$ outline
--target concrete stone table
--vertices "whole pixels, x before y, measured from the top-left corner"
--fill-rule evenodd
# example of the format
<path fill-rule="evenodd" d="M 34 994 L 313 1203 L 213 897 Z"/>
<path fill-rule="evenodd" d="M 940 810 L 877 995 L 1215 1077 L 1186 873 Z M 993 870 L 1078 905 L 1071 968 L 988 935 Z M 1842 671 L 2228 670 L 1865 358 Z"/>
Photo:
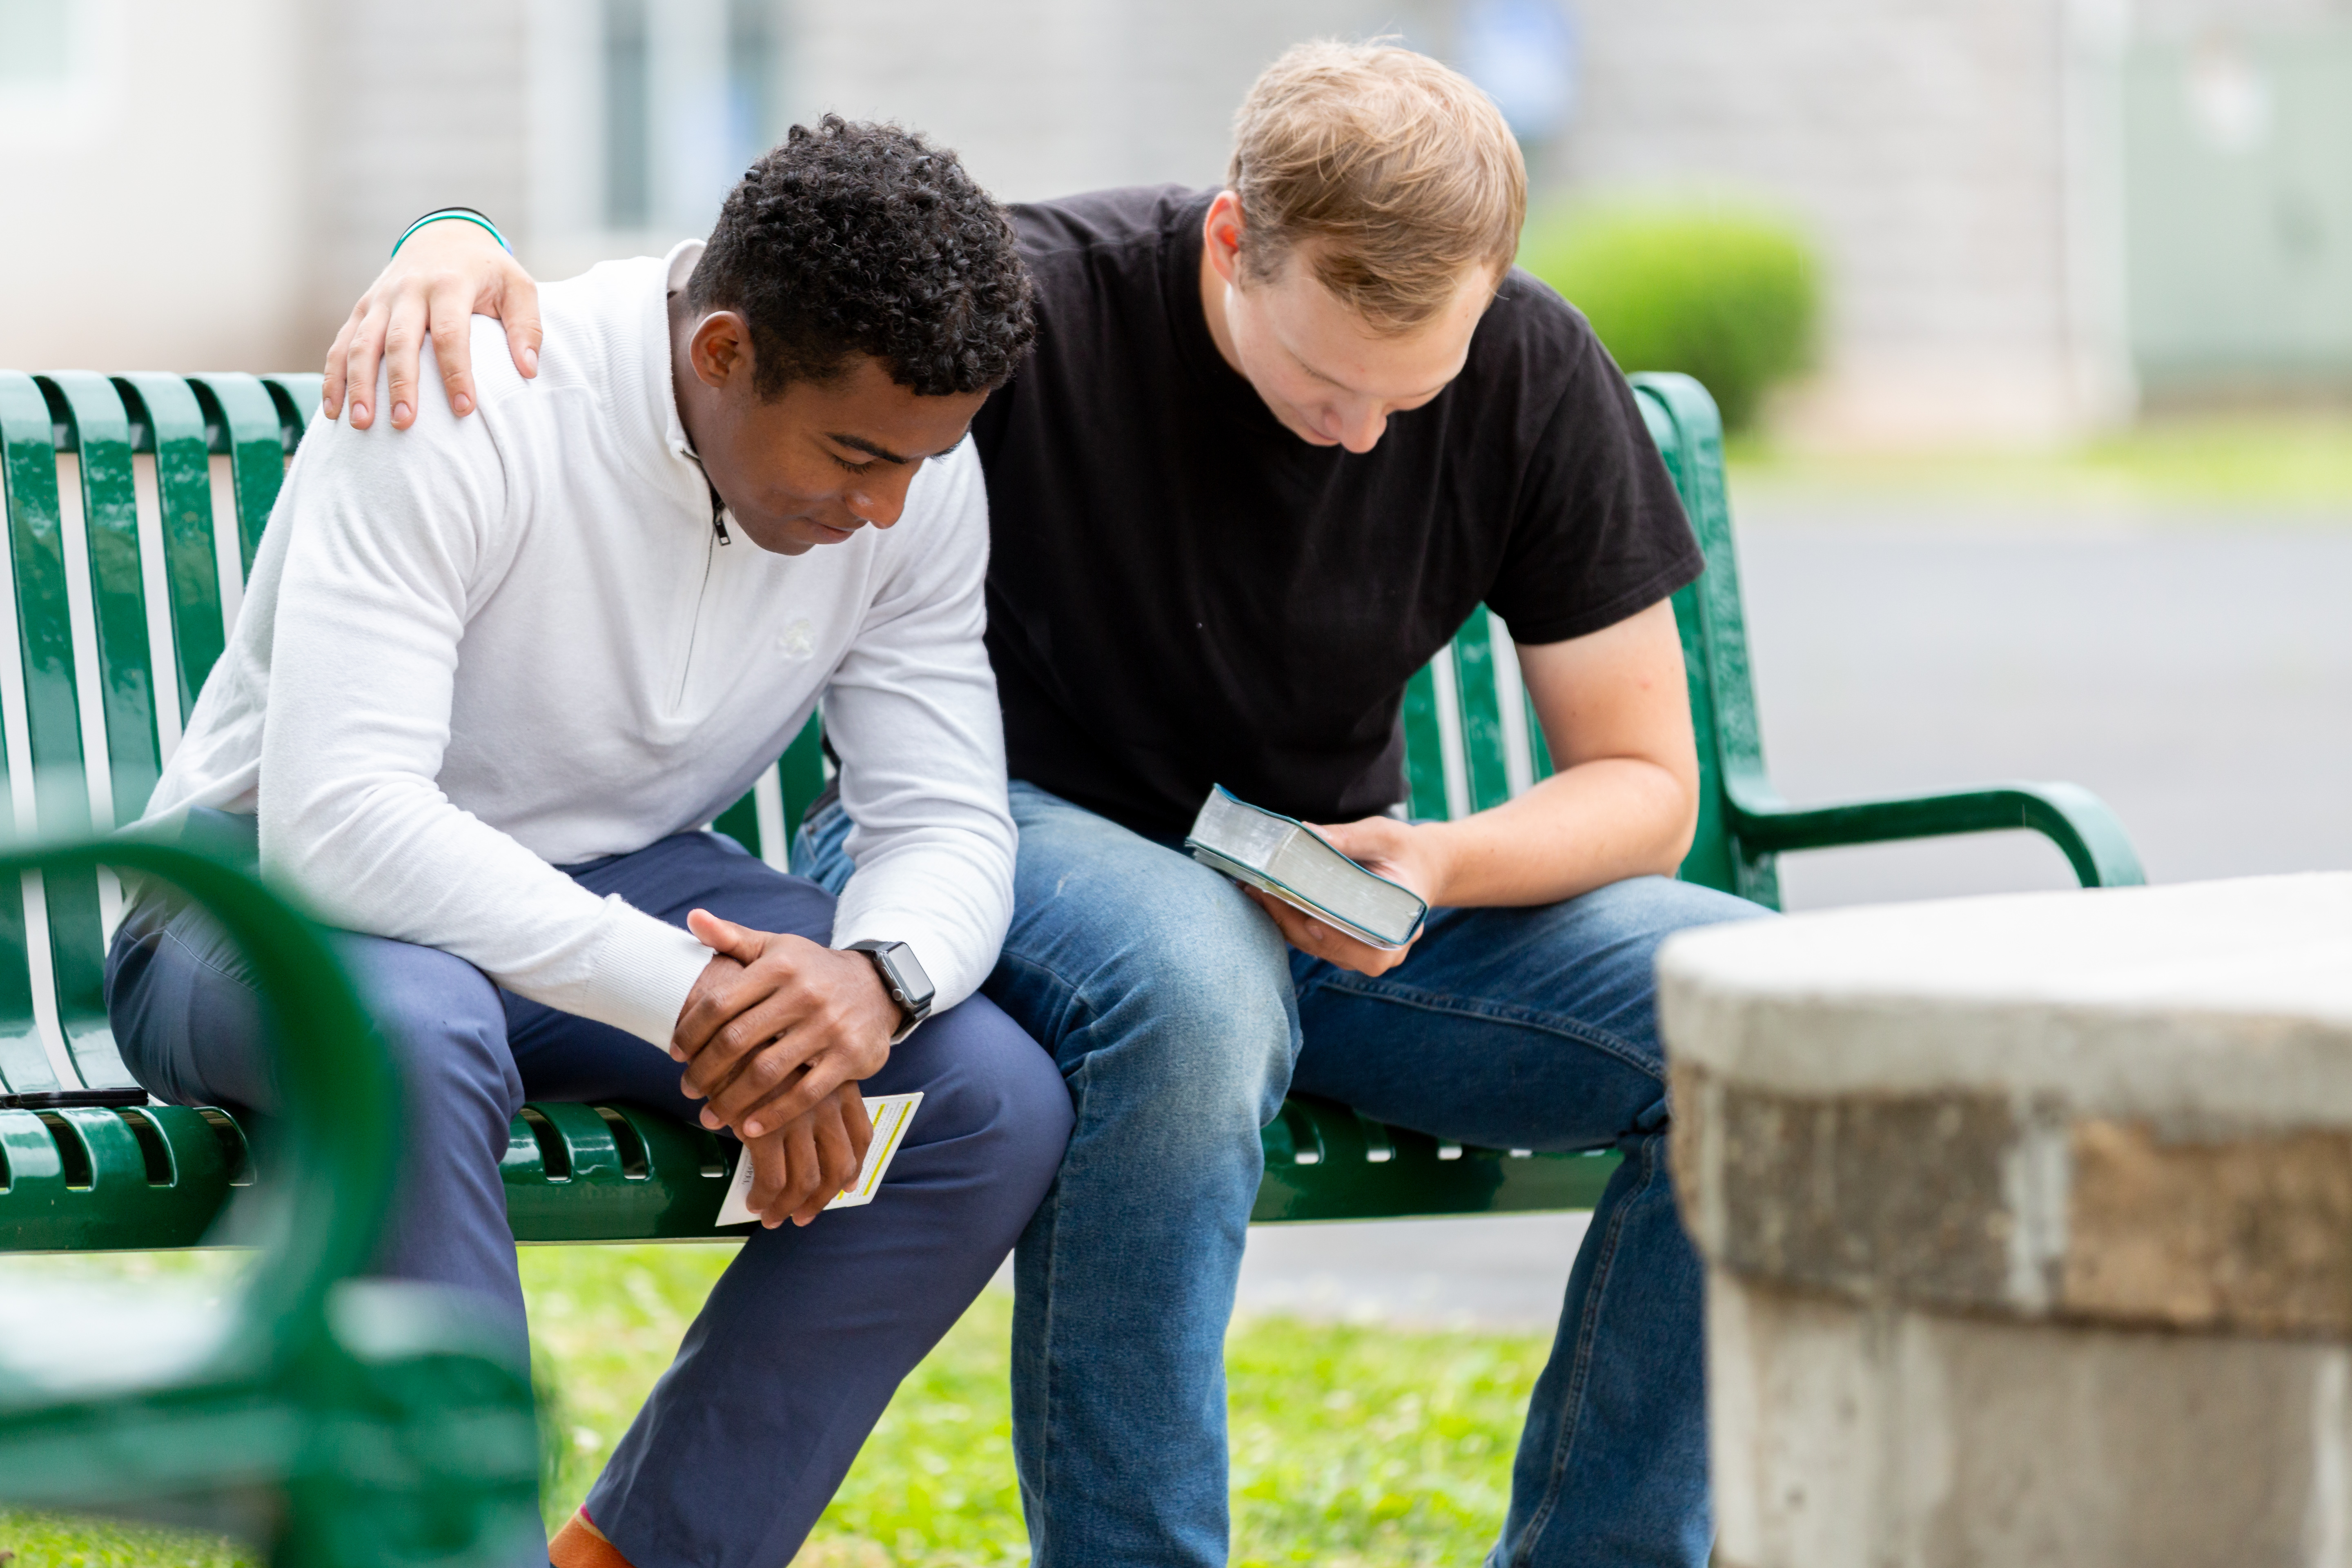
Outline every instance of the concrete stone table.
<path fill-rule="evenodd" d="M 1709 1385 L 1720 1563 L 1730 1568 L 1990 1568 L 2352 1564 L 2352 874 L 2311 876 L 1845 910 L 1688 932 L 1661 955 L 1662 1006 L 1675 1095 L 1675 1163 L 1686 1219 L 1709 1265 Z"/>

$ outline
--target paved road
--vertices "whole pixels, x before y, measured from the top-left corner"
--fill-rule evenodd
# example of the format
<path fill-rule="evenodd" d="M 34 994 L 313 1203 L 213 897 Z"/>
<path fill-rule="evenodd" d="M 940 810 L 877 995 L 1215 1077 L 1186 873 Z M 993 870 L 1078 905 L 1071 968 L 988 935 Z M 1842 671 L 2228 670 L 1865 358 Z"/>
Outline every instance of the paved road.
<path fill-rule="evenodd" d="M 2293 524 L 2009 514 L 1969 527 L 1960 515 L 1895 518 L 1877 510 L 1773 500 L 1751 506 L 1742 550 L 1768 755 L 1783 793 L 1799 801 L 2011 776 L 2073 779 L 2104 795 L 2132 832 L 2153 880 L 2175 881 L 2352 865 L 2352 517 Z M 1783 862 L 1790 909 L 2067 883 L 2063 859 L 2037 840 L 2017 836 L 1898 850 L 1829 852 Z"/>
<path fill-rule="evenodd" d="M 1782 794 L 1800 802 L 2014 777 L 2074 780 L 2116 808 L 2156 881 L 2352 867 L 2352 518 L 2270 520 L 1996 510 L 1770 494 L 1740 497 L 1741 553 L 1768 760 Z M 1257 1228 L 1243 1282 L 1243 1308 L 1345 1318 L 1538 1327 L 1554 1321 L 1583 1215 Z M 1784 900 L 1792 909 L 2070 884 L 2063 859 L 2037 838 L 2004 834 L 1929 846 L 1818 853 L 1782 862 Z"/>

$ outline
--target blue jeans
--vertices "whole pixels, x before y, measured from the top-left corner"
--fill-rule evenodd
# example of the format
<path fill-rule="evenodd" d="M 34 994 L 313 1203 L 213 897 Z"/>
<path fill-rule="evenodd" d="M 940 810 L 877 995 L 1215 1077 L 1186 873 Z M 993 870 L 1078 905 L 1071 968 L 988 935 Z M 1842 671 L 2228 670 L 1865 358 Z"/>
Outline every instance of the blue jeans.
<path fill-rule="evenodd" d="M 1291 1088 L 1340 1100 L 1378 1120 L 1465 1143 L 1552 1152 L 1614 1146 L 1626 1156 L 1599 1205 L 1570 1279 L 1554 1351 L 1533 1394 L 1496 1565 L 1703 1564 L 1709 1550 L 1699 1263 L 1677 1217 L 1665 1160 L 1668 1110 L 1653 1004 L 1653 954 L 1674 930 L 1763 914 L 1757 905 L 1686 883 L 1643 877 L 1546 908 L 1437 910 L 1408 962 L 1372 980 L 1288 950 L 1272 921 L 1230 882 L 1180 852 L 1019 781 L 1011 798 L 1020 834 L 1015 919 L 987 994 L 1055 1053 L 1077 1120 L 1060 1173 L 1017 1247 L 1013 1393 L 1016 1451 L 1037 1568 L 1222 1564 L 1229 1544 L 1223 1343 L 1263 1160 L 1259 1133 Z M 845 821 L 837 805 L 810 819 L 794 866 L 830 887 L 846 879 Z"/>
<path fill-rule="evenodd" d="M 1070 1108 L 1047 1055 L 991 1003 L 977 997 L 930 1020 L 895 1049 L 867 1091 L 927 1096 L 875 1204 L 748 1236 L 588 1498 L 591 1518 L 638 1568 L 722 1564 L 770 1568 L 793 1557 L 900 1381 L 982 1289 L 1046 1190 L 1070 1128 Z M 403 1068 L 408 1102 L 405 1152 L 376 1271 L 462 1289 L 502 1329 L 516 1357 L 527 1356 L 524 1309 L 499 1168 L 512 1118 L 525 1099 L 634 1101 L 692 1123 L 701 1107 L 681 1092 L 679 1065 L 644 1040 L 501 991 L 472 965 L 446 952 L 378 937 L 341 933 L 339 951 Z M 142 1085 L 170 1102 L 220 1105 L 266 1116 L 279 1103 L 257 1003 L 243 957 L 202 912 L 152 893 L 132 906 L 108 955 L 109 1012 L 124 1059 Z M 566 869 L 583 885 L 680 925 L 696 906 L 760 930 L 829 939 L 833 898 L 808 881 L 777 872 L 712 833 L 688 833 L 626 855 Z M 544 1565 L 543 1542 L 523 1559 Z"/>

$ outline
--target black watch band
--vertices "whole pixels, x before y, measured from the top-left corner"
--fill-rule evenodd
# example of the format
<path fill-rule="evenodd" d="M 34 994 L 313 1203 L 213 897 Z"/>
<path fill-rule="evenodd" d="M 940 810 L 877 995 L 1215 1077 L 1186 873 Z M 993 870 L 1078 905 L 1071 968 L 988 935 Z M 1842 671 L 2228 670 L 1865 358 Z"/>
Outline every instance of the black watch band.
<path fill-rule="evenodd" d="M 908 943 L 870 939 L 850 942 L 844 951 L 863 952 L 874 965 L 887 993 L 901 1010 L 902 1025 L 892 1036 L 893 1045 L 905 1038 L 913 1028 L 930 1015 L 937 989 Z"/>

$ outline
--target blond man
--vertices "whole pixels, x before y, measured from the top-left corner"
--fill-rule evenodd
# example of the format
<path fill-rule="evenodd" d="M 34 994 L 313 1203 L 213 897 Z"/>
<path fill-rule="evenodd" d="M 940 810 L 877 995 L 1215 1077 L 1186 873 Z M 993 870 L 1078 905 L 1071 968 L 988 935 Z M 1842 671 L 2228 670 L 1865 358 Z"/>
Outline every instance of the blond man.
<path fill-rule="evenodd" d="M 1695 832 L 1697 766 L 1670 596 L 1704 564 L 1627 385 L 1579 314 L 1511 264 L 1526 201 L 1521 155 L 1495 108 L 1465 79 L 1405 49 L 1317 43 L 1286 54 L 1251 90 L 1223 187 L 1110 190 L 1013 209 L 1037 293 L 1039 347 L 973 424 L 993 519 L 988 643 L 1004 710 L 1018 847 L 1015 917 L 986 993 L 1056 1055 L 1077 1121 L 1061 1173 L 1019 1244 L 1013 1372 L 1017 1458 L 1039 1568 L 1220 1564 L 1228 1544 L 1222 1345 L 1262 1162 L 1258 1132 L 1293 1087 L 1440 1138 L 1488 1146 L 1624 1152 L 1572 1270 L 1554 1353 L 1534 1393 L 1496 1564 L 1703 1564 L 1709 1551 L 1698 1267 L 1676 1218 L 1664 1152 L 1668 1110 L 1652 1001 L 1652 954 L 1671 931 L 1762 911 L 1672 878 Z M 1451 824 L 1407 822 L 1399 710 L 1405 683 L 1482 602 L 1506 619 L 1558 773 L 1510 803 Z M 1327 827 L 1340 848 L 1425 895 L 1436 911 L 1408 952 L 1375 950 L 1211 872 L 1181 853 L 1182 833 L 1213 784 Z M 331 386 L 371 387 L 383 340 L 457 342 L 468 309 L 504 313 L 519 363 L 536 334 L 530 280 L 471 223 L 429 228 L 357 308 L 329 363 Z M 850 875 L 845 814 L 823 802 L 803 827 L 794 866 L 830 886 Z M 415 403 L 415 365 L 393 365 L 394 423 Z M 468 394 L 463 360 L 442 353 L 453 402 Z"/>

